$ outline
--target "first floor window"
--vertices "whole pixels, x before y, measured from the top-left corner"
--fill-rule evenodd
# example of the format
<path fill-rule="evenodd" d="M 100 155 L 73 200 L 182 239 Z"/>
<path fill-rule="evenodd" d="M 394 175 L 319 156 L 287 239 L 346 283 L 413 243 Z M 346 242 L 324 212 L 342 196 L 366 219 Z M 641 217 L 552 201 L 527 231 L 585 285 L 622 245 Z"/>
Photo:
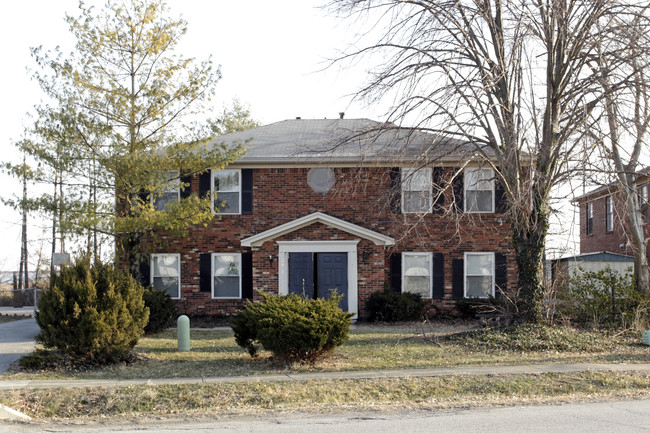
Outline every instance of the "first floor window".
<path fill-rule="evenodd" d="M 586 206 L 587 207 L 586 234 L 589 235 L 593 234 L 593 202 L 588 202 Z"/>
<path fill-rule="evenodd" d="M 493 169 L 489 168 L 469 168 L 464 170 L 465 211 L 472 213 L 489 213 L 494 212 L 494 185 L 495 177 Z"/>
<path fill-rule="evenodd" d="M 403 272 L 402 291 L 405 292 L 420 294 L 423 298 L 431 298 L 431 292 L 432 258 L 432 253 L 410 253 L 404 252 L 402 255 L 402 268 Z"/>
<path fill-rule="evenodd" d="M 180 298 L 180 254 L 152 254 L 151 259 L 152 272 L 151 273 L 151 282 L 154 288 L 168 293 L 171 298 L 176 299 Z"/>
<path fill-rule="evenodd" d="M 606 197 L 606 229 L 609 233 L 613 231 L 613 198 L 610 194 L 610 196 Z"/>
<path fill-rule="evenodd" d="M 241 298 L 241 254 L 236 253 L 232 254 L 212 254 L 212 264 L 213 286 L 212 293 L 213 298 Z"/>
<path fill-rule="evenodd" d="M 474 298 L 485 298 L 490 296 L 494 296 L 494 276 L 495 272 L 494 261 L 494 253 L 465 253 L 465 297 Z"/>
<path fill-rule="evenodd" d="M 402 213 L 423 213 L 430 211 L 432 196 L 432 168 L 412 169 L 405 168 L 401 170 L 402 202 Z"/>
<path fill-rule="evenodd" d="M 223 214 L 241 214 L 241 195 L 240 170 L 216 170 L 212 172 L 212 183 L 214 203 L 214 210 Z"/>

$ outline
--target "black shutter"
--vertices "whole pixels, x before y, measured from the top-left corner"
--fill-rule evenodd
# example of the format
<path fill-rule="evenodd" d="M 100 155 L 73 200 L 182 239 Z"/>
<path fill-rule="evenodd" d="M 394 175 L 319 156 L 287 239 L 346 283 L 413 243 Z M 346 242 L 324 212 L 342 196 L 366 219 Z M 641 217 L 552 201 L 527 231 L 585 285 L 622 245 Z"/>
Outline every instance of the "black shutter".
<path fill-rule="evenodd" d="M 433 299 L 444 299 L 444 253 L 433 253 L 433 264 L 432 287 L 432 295 Z"/>
<path fill-rule="evenodd" d="M 139 265 L 139 274 L 136 278 L 142 285 L 146 287 L 151 284 L 151 268 L 150 257 L 148 254 L 144 254 L 139 257 L 140 260 Z"/>
<path fill-rule="evenodd" d="M 150 200 L 150 196 L 149 192 L 146 189 L 142 188 L 138 191 L 137 196 L 143 206 L 147 206 L 149 204 Z"/>
<path fill-rule="evenodd" d="M 211 254 L 207 253 L 203 254 L 200 254 L 200 291 L 210 293 L 212 283 Z"/>
<path fill-rule="evenodd" d="M 464 297 L 464 259 L 454 259 L 452 262 L 452 297 L 455 299 L 459 299 Z"/>
<path fill-rule="evenodd" d="M 495 180 L 495 213 L 505 213 L 507 210 L 507 204 L 505 192 L 505 189 L 500 179 L 497 177 Z"/>
<path fill-rule="evenodd" d="M 401 213 L 401 176 L 399 167 L 392 167 L 389 172 L 390 188 L 389 196 L 391 212 L 396 214 Z"/>
<path fill-rule="evenodd" d="M 182 184 L 186 184 L 186 185 L 182 190 L 181 188 L 180 195 L 181 199 L 185 199 L 187 198 L 191 195 L 192 191 L 192 186 L 191 184 L 192 180 L 192 176 L 188 174 L 186 175 L 181 175 L 180 178 L 180 183 Z"/>
<path fill-rule="evenodd" d="M 433 170 L 433 204 L 432 208 L 434 213 L 438 213 L 439 214 L 444 212 L 445 197 L 444 196 L 445 185 L 444 176 L 444 167 L 434 167 Z"/>
<path fill-rule="evenodd" d="M 242 272 L 241 276 L 242 280 L 242 299 L 253 299 L 253 275 L 252 252 L 246 252 L 241 254 L 242 266 Z"/>
<path fill-rule="evenodd" d="M 211 171 L 209 170 L 199 175 L 199 194 L 200 198 L 205 198 L 211 191 Z"/>
<path fill-rule="evenodd" d="M 452 187 L 454 195 L 454 207 L 457 212 L 464 212 L 464 174 L 460 167 L 455 168 L 456 175 L 452 182 Z"/>
<path fill-rule="evenodd" d="M 241 214 L 252 214 L 253 198 L 253 169 L 241 169 L 242 181 L 242 205 Z"/>
<path fill-rule="evenodd" d="M 498 297 L 507 290 L 507 259 L 505 254 L 501 253 L 495 253 L 495 296 Z"/>
<path fill-rule="evenodd" d="M 392 290 L 397 293 L 401 292 L 402 286 L 402 266 L 401 253 L 394 253 L 389 255 L 390 265 L 390 285 Z"/>

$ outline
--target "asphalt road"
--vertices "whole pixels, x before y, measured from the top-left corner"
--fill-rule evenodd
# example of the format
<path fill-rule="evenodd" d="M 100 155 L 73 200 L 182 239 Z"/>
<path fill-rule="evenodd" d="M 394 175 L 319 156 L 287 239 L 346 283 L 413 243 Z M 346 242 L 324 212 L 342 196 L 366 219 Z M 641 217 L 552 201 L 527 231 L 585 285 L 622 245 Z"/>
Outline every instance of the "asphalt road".
<path fill-rule="evenodd" d="M 294 433 L 353 432 L 391 433 L 401 432 L 418 433 L 462 433 L 542 432 L 547 433 L 587 432 L 594 433 L 614 432 L 618 433 L 637 432 L 650 432 L 650 398 L 648 399 L 553 405 L 524 406 L 427 412 L 423 411 L 383 413 L 374 412 L 336 415 L 300 416 L 296 414 L 270 417 L 244 418 L 196 422 L 188 419 L 165 422 L 157 420 L 140 420 L 126 424 L 107 424 L 101 425 L 89 422 L 70 424 L 60 424 L 0 422 L 0 433 L 73 432 L 107 433 L 178 432 L 202 433 L 207 432 Z"/>
<path fill-rule="evenodd" d="M 0 324 L 0 373 L 5 372 L 10 365 L 24 355 L 31 353 L 34 349 L 34 338 L 39 332 L 39 328 L 34 318 L 14 321 L 8 323 Z"/>

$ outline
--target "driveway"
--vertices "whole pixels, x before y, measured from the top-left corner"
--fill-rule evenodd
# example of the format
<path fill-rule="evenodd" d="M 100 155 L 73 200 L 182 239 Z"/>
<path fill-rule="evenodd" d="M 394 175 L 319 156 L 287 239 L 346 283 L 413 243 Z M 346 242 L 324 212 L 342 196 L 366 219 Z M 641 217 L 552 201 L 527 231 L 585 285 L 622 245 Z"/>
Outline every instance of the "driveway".
<path fill-rule="evenodd" d="M 35 346 L 34 337 L 39 333 L 40 329 L 36 323 L 34 317 L 26 319 L 14 321 L 2 324 L 0 324 L 0 373 L 6 372 L 10 365 L 21 357 L 32 352 Z"/>

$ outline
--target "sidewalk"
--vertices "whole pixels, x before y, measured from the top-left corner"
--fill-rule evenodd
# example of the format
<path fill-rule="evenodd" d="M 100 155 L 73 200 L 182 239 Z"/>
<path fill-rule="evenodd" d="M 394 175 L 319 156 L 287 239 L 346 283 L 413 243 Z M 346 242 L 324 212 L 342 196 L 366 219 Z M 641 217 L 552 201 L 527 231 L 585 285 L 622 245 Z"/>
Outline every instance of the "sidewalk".
<path fill-rule="evenodd" d="M 254 382 L 276 382 L 320 380 L 339 380 L 426 377 L 440 377 L 458 375 L 476 375 L 480 376 L 551 373 L 569 373 L 589 371 L 650 371 L 650 363 L 642 364 L 615 364 L 582 363 L 578 364 L 541 364 L 502 366 L 477 366 L 442 368 L 354 371 L 302 373 L 295 373 L 241 376 L 231 376 L 196 378 L 127 379 L 129 380 L 105 379 L 73 380 L 30 380 L 0 381 L 0 390 L 51 388 L 108 387 L 122 387 L 140 385 L 199 384 L 208 384 Z"/>
<path fill-rule="evenodd" d="M 35 310 L 34 306 L 28 306 L 24 307 L 16 308 L 9 306 L 0 306 L 0 315 L 6 315 L 11 316 L 16 315 L 33 316 Z"/>

